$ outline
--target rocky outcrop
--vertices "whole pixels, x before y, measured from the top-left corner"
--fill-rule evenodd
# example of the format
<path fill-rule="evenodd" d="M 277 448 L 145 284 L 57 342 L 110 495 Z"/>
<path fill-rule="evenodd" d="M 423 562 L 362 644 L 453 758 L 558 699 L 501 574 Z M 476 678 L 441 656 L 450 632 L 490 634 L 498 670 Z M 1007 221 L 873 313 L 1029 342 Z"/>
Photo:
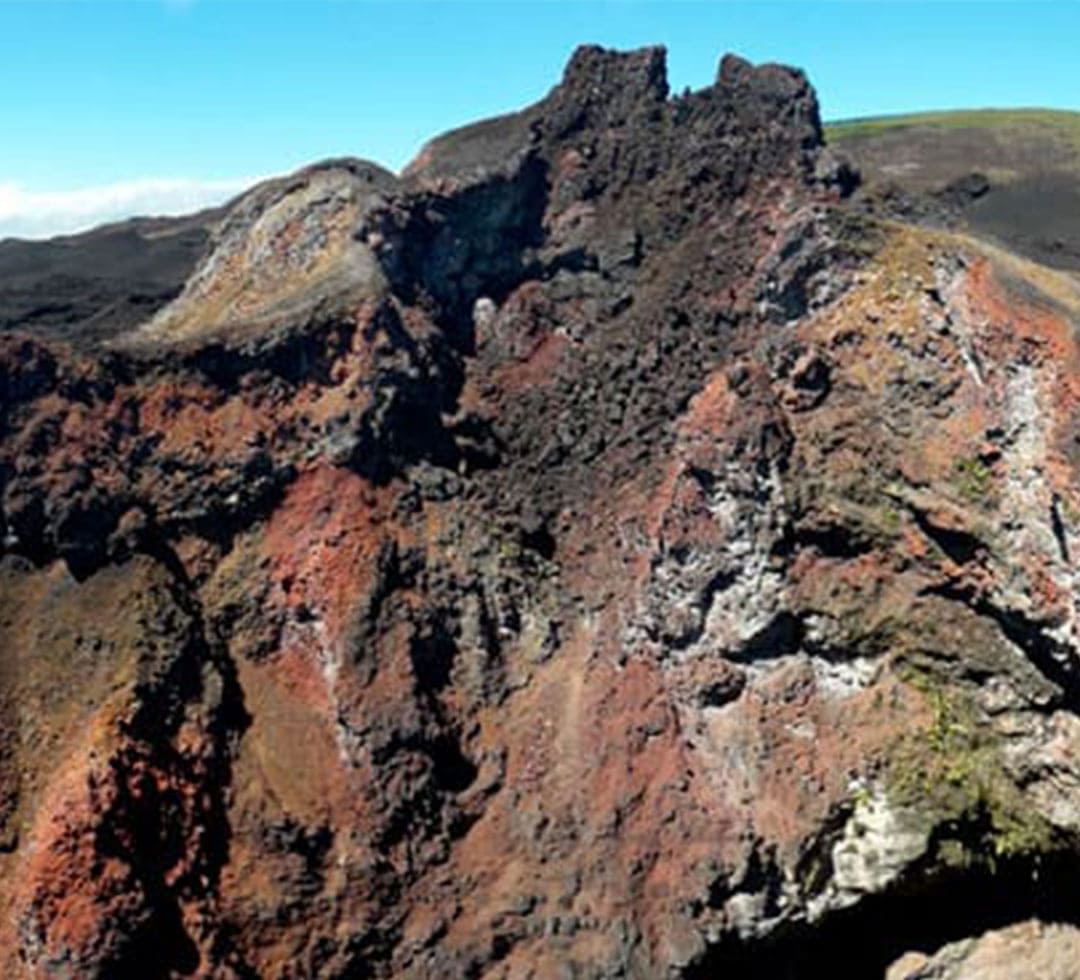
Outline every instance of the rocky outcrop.
<path fill-rule="evenodd" d="M 108 341 L 9 331 L 0 347 L 2 532 L 0 646 L 2 940 L 5 973 L 38 977 L 639 977 L 878 976 L 912 949 L 942 954 L 911 969 L 951 969 L 952 943 L 1033 919 L 1073 919 L 1077 876 L 1077 632 L 1071 552 L 1076 531 L 1077 287 L 1072 279 L 949 234 L 870 222 L 844 205 L 853 174 L 823 147 L 815 97 L 800 72 L 724 58 L 712 88 L 671 98 L 660 48 L 622 54 L 584 47 L 537 106 L 437 138 L 399 178 L 359 161 L 332 161 L 258 188 L 235 205 L 179 297 L 147 322 Z"/>
<path fill-rule="evenodd" d="M 897 961 L 887 975 L 886 980 L 1028 980 L 1067 980 L 1075 974 L 1080 951 L 1080 937 L 1075 926 L 1048 925 L 1032 921 L 1022 923 L 972 939 L 950 944 L 931 957 L 913 953 Z"/>

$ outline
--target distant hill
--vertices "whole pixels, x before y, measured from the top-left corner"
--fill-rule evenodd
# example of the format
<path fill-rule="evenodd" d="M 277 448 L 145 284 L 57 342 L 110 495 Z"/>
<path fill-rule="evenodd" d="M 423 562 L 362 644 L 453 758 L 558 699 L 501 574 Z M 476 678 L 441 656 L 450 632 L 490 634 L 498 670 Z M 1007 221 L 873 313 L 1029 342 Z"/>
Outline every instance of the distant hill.
<path fill-rule="evenodd" d="M 1080 112 L 1039 109 L 988 109 L 914 114 L 851 120 L 826 125 L 826 140 L 849 155 L 863 174 L 866 198 L 908 210 L 926 208 L 927 200 L 938 205 L 942 216 L 956 220 L 976 234 L 991 238 L 1028 257 L 1059 268 L 1080 270 Z"/>
<path fill-rule="evenodd" d="M 146 319 L 177 294 L 206 248 L 212 226 L 229 210 L 227 205 L 176 218 L 136 218 L 101 226 L 86 232 L 44 240 L 0 239 L 0 330 L 19 327 L 32 329 L 40 335 L 62 338 L 77 330 L 82 337 L 110 335 Z"/>

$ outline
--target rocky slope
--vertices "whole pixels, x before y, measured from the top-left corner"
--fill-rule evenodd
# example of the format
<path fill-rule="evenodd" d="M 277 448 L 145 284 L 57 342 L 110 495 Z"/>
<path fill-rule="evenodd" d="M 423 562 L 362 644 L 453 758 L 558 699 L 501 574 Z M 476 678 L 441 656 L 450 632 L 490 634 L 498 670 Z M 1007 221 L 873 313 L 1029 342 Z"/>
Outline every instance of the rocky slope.
<path fill-rule="evenodd" d="M 4 975 L 36 977 L 660 977 L 955 978 L 1046 976 L 1075 958 L 1080 862 L 1080 650 L 1072 553 L 1079 546 L 1080 288 L 1075 279 L 961 235 L 872 217 L 848 199 L 856 177 L 824 147 L 815 96 L 800 72 L 724 58 L 712 88 L 671 98 L 660 48 L 623 54 L 583 47 L 540 104 L 436 139 L 399 178 L 362 161 L 334 160 L 257 188 L 234 206 L 177 299 L 135 329 L 49 337 L 28 324 L 0 335 L 0 470 L 4 553 L 0 566 L 0 953 Z"/>

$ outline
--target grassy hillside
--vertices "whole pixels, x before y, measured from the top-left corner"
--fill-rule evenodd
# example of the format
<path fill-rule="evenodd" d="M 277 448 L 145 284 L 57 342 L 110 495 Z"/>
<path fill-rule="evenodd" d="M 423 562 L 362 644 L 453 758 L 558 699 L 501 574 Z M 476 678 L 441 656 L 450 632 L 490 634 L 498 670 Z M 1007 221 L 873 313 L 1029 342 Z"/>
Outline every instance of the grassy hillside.
<path fill-rule="evenodd" d="M 827 123 L 825 127 L 827 139 L 833 143 L 869 138 L 891 130 L 916 127 L 935 129 L 1049 130 L 1070 141 L 1080 150 L 1080 112 L 1034 108 L 1014 109 L 986 109 L 927 112 L 844 120 Z"/>
<path fill-rule="evenodd" d="M 954 215 L 968 230 L 1039 262 L 1072 271 L 1080 270 L 1080 112 L 1040 109 L 985 109 L 912 114 L 840 121 L 826 125 L 826 139 L 849 156 L 863 175 L 864 195 L 889 194 L 888 188 L 898 188 L 914 201 L 930 202 L 928 206 L 912 205 L 911 213 L 942 214 L 941 202 L 946 200 Z M 941 193 L 976 173 L 988 178 L 967 185 L 981 188 L 967 198 Z"/>
<path fill-rule="evenodd" d="M 903 176 L 917 190 L 945 182 L 977 169 L 1001 181 L 1014 181 L 1048 173 L 1066 173 L 1080 176 L 1080 112 L 1042 109 L 983 109 L 898 115 L 833 122 L 825 126 L 827 140 L 848 152 L 868 175 Z"/>

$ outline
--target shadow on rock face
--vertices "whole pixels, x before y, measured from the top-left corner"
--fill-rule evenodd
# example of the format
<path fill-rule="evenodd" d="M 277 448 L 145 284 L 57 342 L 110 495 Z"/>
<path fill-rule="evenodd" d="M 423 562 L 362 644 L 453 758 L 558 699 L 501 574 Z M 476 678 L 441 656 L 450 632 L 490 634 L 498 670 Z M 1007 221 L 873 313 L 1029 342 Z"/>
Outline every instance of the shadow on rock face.
<path fill-rule="evenodd" d="M 863 899 L 856 907 L 832 914 L 812 926 L 798 925 L 780 929 L 774 937 L 739 948 L 737 943 L 713 949 L 683 973 L 684 980 L 758 980 L 765 977 L 776 980 L 879 980 L 893 963 L 909 950 L 931 955 L 946 944 L 1029 919 L 1052 922 L 1080 924 L 1080 860 L 1073 854 L 1056 854 L 1033 861 L 1020 858 L 1008 858 L 964 870 L 934 869 L 922 882 L 897 891 Z"/>

